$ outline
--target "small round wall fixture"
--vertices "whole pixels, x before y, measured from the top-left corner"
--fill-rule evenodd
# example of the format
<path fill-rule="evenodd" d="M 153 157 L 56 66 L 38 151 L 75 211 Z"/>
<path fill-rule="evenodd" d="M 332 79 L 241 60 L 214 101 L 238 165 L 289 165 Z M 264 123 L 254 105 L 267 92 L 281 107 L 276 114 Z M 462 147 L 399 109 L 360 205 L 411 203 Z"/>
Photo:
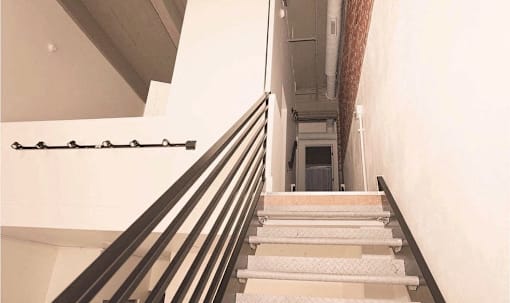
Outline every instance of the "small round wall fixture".
<path fill-rule="evenodd" d="M 11 148 L 16 149 L 14 150 L 20 149 L 24 148 L 23 147 L 21 144 L 15 141 L 15 143 L 14 141 L 11 145 Z"/>
<path fill-rule="evenodd" d="M 53 42 L 52 44 L 51 42 L 47 44 L 47 48 L 48 52 L 53 53 L 57 51 L 57 47 Z"/>
<path fill-rule="evenodd" d="M 111 141 L 107 140 L 103 141 L 101 144 L 101 148 L 109 148 L 113 147 L 113 143 L 112 145 Z"/>
<path fill-rule="evenodd" d="M 136 140 L 132 140 L 132 142 L 131 140 L 129 144 L 130 146 L 131 147 L 140 147 L 140 143 Z"/>
<path fill-rule="evenodd" d="M 36 148 L 39 149 L 44 149 L 48 147 L 45 143 L 44 141 L 40 141 L 36 144 Z"/>
<path fill-rule="evenodd" d="M 78 145 L 75 140 L 72 140 L 67 143 L 67 147 L 72 148 L 78 148 Z"/>

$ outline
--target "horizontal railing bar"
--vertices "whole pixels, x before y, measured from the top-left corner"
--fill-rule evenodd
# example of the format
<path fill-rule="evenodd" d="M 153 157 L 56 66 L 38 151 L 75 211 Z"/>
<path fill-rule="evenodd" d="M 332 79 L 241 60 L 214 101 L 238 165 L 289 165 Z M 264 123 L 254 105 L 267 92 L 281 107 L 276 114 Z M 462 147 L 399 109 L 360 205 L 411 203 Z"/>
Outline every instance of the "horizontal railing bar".
<path fill-rule="evenodd" d="M 208 282 L 217 260 L 221 252 L 225 242 L 230 234 L 233 226 L 235 228 L 232 232 L 231 239 L 236 237 L 241 229 L 241 225 L 240 223 L 246 215 L 249 210 L 250 203 L 250 199 L 247 197 L 239 216 L 234 216 L 234 218 L 238 220 L 237 224 L 233 225 L 234 221 L 229 221 L 230 224 L 228 229 L 224 229 L 218 243 L 215 247 L 203 272 L 196 286 L 191 297 L 190 302 L 198 302 Z M 258 180 L 263 176 L 264 170 L 264 166 L 259 166 L 254 170 L 252 174 L 258 172 L 257 177 L 253 180 Z M 243 197 L 238 198 L 238 203 L 242 203 L 248 193 L 250 188 L 253 190 L 254 184 L 248 184 L 248 185 L 243 193 Z M 229 241 L 224 251 L 226 255 L 233 247 L 232 241 Z M 262 156 L 265 157 L 265 152 Z"/>
<path fill-rule="evenodd" d="M 249 171 L 252 166 L 246 166 L 236 184 L 222 210 L 206 238 L 190 267 L 173 297 L 172 303 L 177 303 L 182 302 L 201 265 L 201 264 L 214 240 L 235 198 Z M 241 208 L 242 203 L 236 203 L 226 224 L 224 232 L 220 237 L 217 244 L 221 248 L 237 216 L 234 214 L 237 214 Z M 242 201 L 245 197 L 256 173 L 258 169 L 254 169 L 239 197 L 239 201 Z M 262 162 L 264 157 L 263 151 L 253 167 L 258 168 Z"/>
<path fill-rule="evenodd" d="M 380 190 L 384 191 L 386 199 L 392 208 L 393 212 L 399 223 L 400 227 L 411 250 L 431 294 L 434 299 L 435 303 L 444 303 L 446 302 L 431 272 L 419 247 L 412 234 L 410 229 L 405 220 L 387 184 L 382 176 L 378 176 L 377 178 L 379 189 Z"/>
<path fill-rule="evenodd" d="M 147 237 L 151 232 L 176 204 L 189 188 L 241 130 L 248 120 L 254 116 L 258 109 L 266 104 L 268 94 L 264 93 L 262 97 L 214 144 L 159 198 L 89 266 L 53 301 L 54 303 L 89 302 L 104 286 L 125 261 L 133 254 L 136 249 Z"/>
<path fill-rule="evenodd" d="M 112 303 L 122 303 L 128 299 L 130 295 L 134 292 L 139 284 L 167 246 L 182 225 L 186 220 L 215 179 L 220 173 L 231 158 L 245 140 L 248 134 L 252 131 L 254 126 L 260 121 L 263 111 L 250 124 L 237 139 L 232 146 L 219 162 L 209 174 L 200 186 L 179 212 L 174 219 L 164 231 L 120 287 L 113 296 L 110 301 Z M 259 136 L 254 135 L 252 139 L 249 143 L 249 146 L 253 145 Z M 259 134 L 265 124 L 262 124 L 255 134 Z M 240 158 L 244 158 L 248 152 L 247 148 Z M 240 165 L 242 161 L 238 161 L 235 165 Z"/>
<path fill-rule="evenodd" d="M 261 180 L 257 190 L 252 198 L 248 212 L 243 222 L 241 231 L 236 238 L 231 239 L 235 244 L 234 248 L 231 253 L 225 268 L 224 260 L 226 261 L 227 259 L 222 260 L 223 265 L 221 271 L 216 272 L 222 274 L 217 277 L 214 277 L 208 292 L 205 298 L 205 302 L 222 303 L 224 294 L 234 270 L 237 261 L 237 257 L 239 254 L 243 244 L 253 216 L 257 206 L 259 197 L 263 187 L 264 181 Z M 217 286 L 219 282 L 219 287 Z"/>

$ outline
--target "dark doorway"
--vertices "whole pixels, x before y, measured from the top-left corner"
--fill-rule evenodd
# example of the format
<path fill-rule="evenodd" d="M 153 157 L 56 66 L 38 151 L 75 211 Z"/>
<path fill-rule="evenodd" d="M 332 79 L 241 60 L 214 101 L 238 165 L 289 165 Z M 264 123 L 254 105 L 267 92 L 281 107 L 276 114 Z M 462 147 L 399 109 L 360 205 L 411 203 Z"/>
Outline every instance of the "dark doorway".
<path fill-rule="evenodd" d="M 306 191 L 332 191 L 332 182 L 333 178 L 332 173 L 332 153 L 331 146 L 307 146 L 305 153 L 305 163 L 306 167 L 305 176 Z"/>

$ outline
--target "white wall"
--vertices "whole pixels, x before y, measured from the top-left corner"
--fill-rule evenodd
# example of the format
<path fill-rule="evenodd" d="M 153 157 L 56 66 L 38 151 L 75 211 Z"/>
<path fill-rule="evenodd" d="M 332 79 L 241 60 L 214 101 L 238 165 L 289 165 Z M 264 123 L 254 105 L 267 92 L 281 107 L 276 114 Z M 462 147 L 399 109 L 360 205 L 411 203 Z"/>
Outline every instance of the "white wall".
<path fill-rule="evenodd" d="M 161 116 L 165 116 L 168 105 L 169 95 L 171 89 L 171 85 L 170 83 L 155 81 L 150 81 L 150 85 L 147 98 L 143 116 L 146 117 Z"/>
<path fill-rule="evenodd" d="M 294 147 L 294 142 L 296 139 L 297 134 L 296 131 L 296 122 L 294 121 L 294 117 L 291 108 L 287 108 L 282 111 L 283 116 L 287 117 L 286 133 L 287 133 L 285 140 L 286 151 L 285 156 L 285 164 L 287 168 L 287 172 L 285 176 L 285 191 L 290 191 L 292 184 L 296 184 L 296 164 L 297 160 L 295 155 L 293 166 L 289 168 L 287 163 L 291 160 L 292 154 Z"/>
<path fill-rule="evenodd" d="M 264 73 L 265 67 L 268 2 L 259 0 L 241 1 L 226 0 L 211 2 L 207 0 L 189 0 L 177 56 L 167 115 L 162 117 L 130 118 L 87 120 L 2 123 L 2 166 L 1 193 L 2 209 L 1 218 L 3 226 L 17 226 L 103 230 L 124 230 L 206 151 L 264 92 Z M 16 141 L 26 145 L 32 145 L 41 140 L 53 145 L 64 144 L 72 138 L 80 144 L 98 144 L 107 138 L 114 143 L 127 143 L 134 138 L 143 143 L 159 143 L 164 137 L 173 142 L 182 142 L 186 140 L 197 140 L 197 150 L 186 152 L 183 148 L 151 149 L 76 150 L 17 151 L 9 147 L 12 142 Z"/>
<path fill-rule="evenodd" d="M 142 116 L 144 103 L 91 42 L 55 0 L 3 0 L 2 4 L 2 106 L 2 121 L 50 120 Z M 54 43 L 57 48 L 57 52 L 49 52 L 47 48 L 48 43 Z"/>
<path fill-rule="evenodd" d="M 1 195 L 2 207 L 1 218 L 3 226 L 19 226 L 111 230 L 123 230 L 131 223 L 171 185 L 196 159 L 198 155 L 205 151 L 200 138 L 201 127 L 190 128 L 180 132 L 168 128 L 165 118 L 122 118 L 112 119 L 11 123 L 2 123 L 2 162 Z M 188 139 L 198 139 L 198 147 L 196 151 L 187 151 L 182 148 L 148 149 L 76 150 L 18 151 L 8 147 L 14 140 L 27 145 L 33 145 L 39 140 L 43 140 L 49 144 L 64 144 L 69 140 L 74 139 L 80 144 L 99 144 L 103 140 L 109 139 L 114 143 L 126 143 L 135 138 L 143 143 L 159 143 L 163 138 L 167 138 L 172 142 L 182 142 Z"/>
<path fill-rule="evenodd" d="M 295 136 L 295 123 L 292 117 L 291 109 L 294 105 L 294 74 L 292 70 L 290 53 L 289 53 L 287 17 L 283 18 L 280 17 L 280 10 L 284 8 L 281 1 L 275 0 L 271 2 L 271 13 L 268 58 L 268 73 L 266 83 L 266 90 L 271 91 L 275 98 L 274 106 L 271 124 L 272 131 L 272 159 L 271 163 L 272 181 L 272 191 L 286 191 L 290 190 L 290 184 L 295 182 L 295 175 L 294 171 L 288 171 L 287 166 L 287 160 L 289 162 Z"/>
<path fill-rule="evenodd" d="M 510 302 L 510 242 L 509 230 L 510 198 L 508 188 L 510 181 L 510 142 L 508 78 L 510 43 L 506 30 L 510 25 L 507 15 L 510 3 L 504 1 L 485 3 L 474 0 L 452 1 L 394 1 L 376 0 L 374 8 L 357 101 L 365 106 L 367 165 L 371 191 L 376 189 L 376 175 L 384 175 L 444 295 L 447 302 Z M 361 171 L 360 158 L 356 151 L 358 143 L 353 123 L 344 172 L 348 189 L 353 190 L 360 189 Z"/>
<path fill-rule="evenodd" d="M 193 125 L 200 125 L 203 139 L 199 142 L 203 146 L 209 146 L 214 142 L 263 95 L 265 70 L 268 9 L 269 1 L 251 0 L 242 1 L 228 0 L 189 0 L 187 5 L 172 82 L 167 113 L 169 122 L 168 128 L 185 129 Z"/>

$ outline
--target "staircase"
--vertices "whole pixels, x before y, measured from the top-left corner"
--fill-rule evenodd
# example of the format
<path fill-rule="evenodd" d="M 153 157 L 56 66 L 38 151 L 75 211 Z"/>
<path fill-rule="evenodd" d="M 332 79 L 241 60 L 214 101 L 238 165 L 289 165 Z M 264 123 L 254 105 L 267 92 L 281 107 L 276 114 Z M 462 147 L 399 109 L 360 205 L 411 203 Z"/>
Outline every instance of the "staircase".
<path fill-rule="evenodd" d="M 266 193 L 259 203 L 256 215 L 258 222 L 248 237 L 249 244 L 255 250 L 253 255 L 248 256 L 244 266 L 237 270 L 236 275 L 240 282 L 246 283 L 243 293 L 236 294 L 236 302 L 241 303 L 291 303 L 376 303 L 411 302 L 407 289 L 416 290 L 420 283 L 420 277 L 406 274 L 406 263 L 396 255 L 407 243 L 399 236 L 398 225 L 388 224 L 393 214 L 383 205 L 381 192 L 363 193 Z"/>
<path fill-rule="evenodd" d="M 261 194 L 266 184 L 266 156 L 269 95 L 265 92 L 241 118 L 237 121 L 184 173 L 107 248 L 54 299 L 54 303 L 91 302 L 146 241 L 150 242 L 139 262 L 118 284 L 111 287 L 113 293 L 107 302 L 122 303 L 128 301 L 150 271 L 156 269 L 156 263 L 171 243 L 179 243 L 172 252 L 172 258 L 164 269 L 157 268 L 161 273 L 144 302 L 151 303 L 169 302 L 268 302 L 383 303 L 411 302 L 410 295 L 422 303 L 445 303 L 444 299 L 406 221 L 382 176 L 377 177 L 380 192 L 273 193 Z M 159 224 L 164 230 L 154 239 L 148 238 Z M 177 236 L 179 232 L 186 234 L 181 242 Z"/>

